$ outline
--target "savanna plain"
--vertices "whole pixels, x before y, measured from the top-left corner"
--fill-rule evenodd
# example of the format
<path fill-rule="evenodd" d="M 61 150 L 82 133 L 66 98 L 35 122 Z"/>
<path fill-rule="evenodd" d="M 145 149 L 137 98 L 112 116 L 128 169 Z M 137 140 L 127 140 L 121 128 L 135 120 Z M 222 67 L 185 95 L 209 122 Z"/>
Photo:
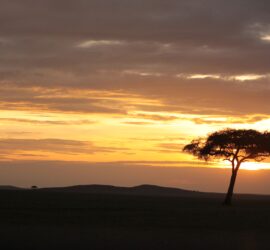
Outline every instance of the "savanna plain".
<path fill-rule="evenodd" d="M 165 194 L 164 192 L 159 195 L 143 191 L 145 187 L 141 187 L 142 191 L 138 193 L 92 192 L 70 192 L 66 190 L 45 189 L 41 190 L 0 190 L 0 245 L 1 249 L 143 249 L 234 249 L 270 249 L 269 241 L 270 225 L 270 196 L 245 195 L 235 195 L 233 206 L 225 207 L 221 205 L 224 195 L 220 194 L 189 192 L 184 192 L 184 195 L 170 195 L 170 190 Z"/>

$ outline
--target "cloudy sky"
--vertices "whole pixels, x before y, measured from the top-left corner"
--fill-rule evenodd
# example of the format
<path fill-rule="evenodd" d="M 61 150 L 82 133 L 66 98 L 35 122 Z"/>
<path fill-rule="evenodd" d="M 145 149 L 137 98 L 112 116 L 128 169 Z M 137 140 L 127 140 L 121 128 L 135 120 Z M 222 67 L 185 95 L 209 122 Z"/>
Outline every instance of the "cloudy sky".
<path fill-rule="evenodd" d="M 194 137 L 204 136 L 213 131 L 227 127 L 266 130 L 270 128 L 270 62 L 270 2 L 266 0 L 135 0 L 0 0 L 0 175 L 4 173 L 7 165 L 23 169 L 44 163 L 52 177 L 59 167 L 56 163 L 63 162 L 75 168 L 80 163 L 102 168 L 110 166 L 107 179 L 105 170 L 103 182 L 97 177 L 96 182 L 130 185 L 148 181 L 138 178 L 134 181 L 124 183 L 111 180 L 117 167 L 122 165 L 124 170 L 135 165 L 146 171 L 152 167 L 159 167 L 163 169 L 176 168 L 181 176 L 181 167 L 222 167 L 223 163 L 206 165 L 181 152 L 182 147 Z M 48 174 L 40 181 L 41 172 L 28 171 L 23 182 L 17 180 L 23 176 L 20 170 L 1 176 L 1 182 L 6 184 L 31 185 L 34 181 L 41 185 L 60 185 L 73 183 L 57 179 L 52 183 Z M 162 179 L 162 175 L 154 179 L 156 184 L 185 187 L 185 184 Z M 203 189 L 211 177 L 195 182 L 193 187 Z M 268 164 L 247 164 L 246 168 L 268 168 Z M 61 167 L 62 176 L 70 178 L 68 168 Z M 74 178 L 74 184 L 86 183 L 86 179 Z M 247 185 L 238 187 L 244 192 L 251 192 Z M 189 176 L 186 181 L 192 184 L 193 179 Z M 262 187 L 258 192 L 267 192 Z M 91 177 L 98 173 L 93 170 Z M 193 168 L 194 173 L 201 168 Z M 77 167 L 78 175 L 82 169 Z M 222 188 L 217 184 L 214 188 Z M 95 178 L 88 181 L 95 182 Z"/>

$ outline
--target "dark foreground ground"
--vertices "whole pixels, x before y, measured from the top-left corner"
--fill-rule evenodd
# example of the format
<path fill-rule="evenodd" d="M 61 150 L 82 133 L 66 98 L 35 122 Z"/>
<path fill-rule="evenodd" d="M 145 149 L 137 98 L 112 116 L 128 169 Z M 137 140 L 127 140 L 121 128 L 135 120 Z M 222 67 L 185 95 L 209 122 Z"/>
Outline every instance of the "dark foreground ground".
<path fill-rule="evenodd" d="M 0 190 L 0 249 L 81 249 L 117 249 L 121 250 L 136 249 L 146 250 L 165 249 L 248 249 L 270 249 L 270 198 L 264 197 L 255 198 L 247 197 L 236 198 L 234 207 L 221 207 L 221 197 L 170 197 L 104 194 L 95 194 L 41 191 L 37 190 L 15 191 Z"/>

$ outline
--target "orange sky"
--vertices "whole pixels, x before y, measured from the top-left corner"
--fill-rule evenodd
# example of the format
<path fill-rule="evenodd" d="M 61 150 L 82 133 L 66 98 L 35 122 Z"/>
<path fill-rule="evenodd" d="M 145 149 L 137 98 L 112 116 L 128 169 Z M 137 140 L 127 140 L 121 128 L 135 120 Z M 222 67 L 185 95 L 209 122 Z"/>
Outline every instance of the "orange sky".
<path fill-rule="evenodd" d="M 41 1 L 31 0 L 26 3 L 16 0 L 12 4 L 8 1 L 2 1 L 0 14 L 3 19 L 0 26 L 0 177 L 5 164 L 9 162 L 16 164 L 22 162 L 22 168 L 26 167 L 25 163 L 34 166 L 36 162 L 66 162 L 74 165 L 78 162 L 103 163 L 115 168 L 115 162 L 121 165 L 127 162 L 143 167 L 156 166 L 164 168 L 173 167 L 227 167 L 223 162 L 208 164 L 202 163 L 190 156 L 181 152 L 184 145 L 194 138 L 204 136 L 213 131 L 225 128 L 249 128 L 261 130 L 270 130 L 270 110 L 269 106 L 270 88 L 269 58 L 270 54 L 269 4 L 262 5 L 253 1 L 236 0 L 233 4 L 223 1 L 206 0 L 202 3 L 194 0 L 184 1 L 167 1 L 155 0 L 139 1 L 115 0 L 113 6 L 104 0 L 82 1 L 57 0 Z M 249 170 L 270 169 L 270 163 L 247 163 L 242 167 Z M 46 176 L 44 182 L 39 179 L 39 174 L 29 173 L 38 179 L 37 184 L 50 185 L 50 178 Z M 181 188 L 181 183 L 164 182 L 159 178 L 157 184 L 177 185 Z M 13 180 L 13 184 L 31 185 L 30 181 L 17 182 Z M 10 180 L 10 176 L 6 175 L 3 184 Z M 197 187 L 207 190 L 202 184 Z M 74 179 L 74 184 L 81 181 Z M 122 182 L 113 181 L 115 185 Z M 96 182 L 93 178 L 88 182 Z M 254 10 L 251 14 L 248 9 Z"/>
<path fill-rule="evenodd" d="M 39 99 L 72 99 L 74 95 L 78 99 L 93 99 L 104 103 L 103 108 L 112 109 L 122 108 L 126 111 L 122 113 L 89 113 L 54 110 L 49 107 L 50 103 L 40 106 L 30 105 L 21 102 L 13 103 L 17 107 L 0 111 L 1 135 L 0 143 L 2 160 L 52 160 L 104 162 L 121 161 L 156 161 L 158 166 L 160 161 L 173 166 L 182 166 L 191 165 L 196 159 L 181 152 L 184 145 L 195 138 L 204 136 L 213 131 L 228 127 L 243 128 L 252 128 L 266 131 L 270 124 L 270 120 L 267 116 L 260 114 L 253 114 L 240 116 L 196 114 L 183 113 L 174 111 L 160 111 L 165 105 L 161 100 L 122 92 L 81 90 L 68 90 L 64 91 L 59 89 L 40 89 L 26 88 L 22 90 L 37 94 Z M 247 165 L 246 167 L 256 168 L 269 168 L 267 164 L 256 163 L 256 166 Z M 148 106 L 152 109 L 158 108 L 157 111 L 146 111 L 143 107 Z M 217 166 L 224 167 L 225 163 L 220 162 Z M 87 102 L 83 105 L 87 108 Z"/>

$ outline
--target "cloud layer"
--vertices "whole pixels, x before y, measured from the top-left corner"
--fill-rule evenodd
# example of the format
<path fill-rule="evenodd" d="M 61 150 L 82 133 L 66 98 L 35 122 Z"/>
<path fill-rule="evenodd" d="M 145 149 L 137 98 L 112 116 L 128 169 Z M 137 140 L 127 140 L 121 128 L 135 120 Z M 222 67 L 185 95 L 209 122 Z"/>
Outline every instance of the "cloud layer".
<path fill-rule="evenodd" d="M 24 87 L 28 86 L 32 87 L 41 86 L 47 88 L 74 88 L 112 90 L 121 90 L 161 99 L 168 104 L 168 109 L 184 112 L 243 113 L 269 113 L 267 101 L 270 95 L 269 68 L 270 44 L 267 38 L 270 33 L 269 1 L 238 0 L 234 1 L 209 0 L 197 1 L 193 0 L 185 1 L 170 0 L 165 2 L 153 0 L 135 1 L 115 0 L 111 1 L 99 0 L 88 1 L 80 0 L 76 1 L 50 0 L 45 2 L 40 0 L 15 1 L 1 0 L 0 47 L 1 58 L 0 63 L 1 85 Z M 101 112 L 124 112 L 121 110 L 104 108 L 92 101 L 79 98 L 35 99 L 36 90 L 32 96 L 18 98 L 16 91 L 0 97 L 3 102 L 2 108 L 12 107 L 8 99 L 17 97 L 17 102 L 25 101 L 29 105 L 47 106 L 49 109 L 62 111 Z M 195 77 L 199 75 L 211 76 L 201 78 Z M 217 75 L 220 77 L 210 78 Z"/>
<path fill-rule="evenodd" d="M 75 0 L 0 0 L 0 146 L 2 157 L 15 157 L 60 154 L 62 159 L 68 155 L 99 154 L 99 160 L 104 158 L 103 154 L 117 154 L 114 160 L 151 160 L 159 157 L 165 160 L 171 157 L 176 158 L 182 147 L 192 136 L 203 135 L 217 128 L 248 125 L 253 128 L 268 129 L 270 125 L 269 119 L 270 77 L 269 63 L 270 53 L 270 2 L 266 0 L 166 0 Z M 177 138 L 184 138 L 172 142 L 170 138 Z M 110 155 L 105 160 L 112 160 Z"/>

